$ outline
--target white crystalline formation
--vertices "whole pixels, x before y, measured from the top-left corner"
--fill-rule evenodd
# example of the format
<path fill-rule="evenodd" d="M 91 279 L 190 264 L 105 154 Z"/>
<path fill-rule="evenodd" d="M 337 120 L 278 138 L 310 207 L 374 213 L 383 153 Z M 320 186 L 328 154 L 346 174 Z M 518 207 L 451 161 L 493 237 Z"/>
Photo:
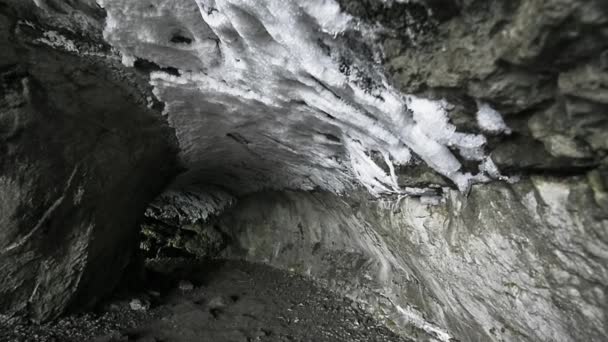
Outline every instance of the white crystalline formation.
<path fill-rule="evenodd" d="M 511 132 L 510 128 L 506 125 L 501 115 L 487 104 L 483 103 L 478 103 L 478 111 L 476 114 L 477 123 L 482 130 L 489 133 L 503 133 L 510 134 Z"/>
<path fill-rule="evenodd" d="M 463 191 L 473 182 L 480 182 L 496 176 L 482 169 L 475 175 L 464 172 L 452 149 L 467 159 L 483 161 L 482 165 L 489 165 L 483 150 L 484 136 L 457 132 L 447 117 L 447 103 L 401 94 L 389 85 L 371 61 L 364 62 L 365 58 L 351 58 L 371 81 L 362 83 L 361 73 L 345 71 L 341 61 L 345 55 L 358 56 L 343 42 L 342 35 L 350 30 L 361 32 L 365 38 L 374 32 L 346 14 L 331 0 L 288 1 L 284 0 L 190 0 L 169 1 L 155 0 L 97 0 L 109 12 L 104 37 L 123 54 L 123 63 L 131 65 L 139 59 L 153 62 L 162 68 L 171 67 L 179 70 L 179 76 L 161 71 L 151 73 L 151 81 L 156 96 L 166 103 L 165 112 L 178 137 L 183 164 L 191 170 L 182 177 L 220 183 L 239 193 L 268 188 L 322 189 L 338 192 L 346 190 L 359 183 L 375 195 L 405 192 L 398 186 L 395 166 L 407 164 L 414 153 L 435 170 L 450 179 Z M 379 165 L 369 156 L 375 150 L 386 165 Z M 480 115 L 480 124 L 485 124 L 487 115 Z M 364 83 L 373 85 L 364 89 Z"/>

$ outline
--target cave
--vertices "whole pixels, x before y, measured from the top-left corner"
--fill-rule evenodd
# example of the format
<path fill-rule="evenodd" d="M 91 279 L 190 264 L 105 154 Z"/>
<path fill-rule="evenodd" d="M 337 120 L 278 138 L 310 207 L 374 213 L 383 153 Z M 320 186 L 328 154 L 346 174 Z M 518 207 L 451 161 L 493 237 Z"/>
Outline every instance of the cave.
<path fill-rule="evenodd" d="M 0 342 L 379 341 L 607 341 L 608 337 L 608 3 L 604 0 L 134 0 L 0 0 Z"/>

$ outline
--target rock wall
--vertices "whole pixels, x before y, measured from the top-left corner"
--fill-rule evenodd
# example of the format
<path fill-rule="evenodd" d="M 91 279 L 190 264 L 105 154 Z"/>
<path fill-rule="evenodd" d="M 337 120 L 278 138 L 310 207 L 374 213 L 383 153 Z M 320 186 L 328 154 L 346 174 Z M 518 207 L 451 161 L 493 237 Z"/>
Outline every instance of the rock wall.
<path fill-rule="evenodd" d="M 217 216 L 235 203 L 236 199 L 223 189 L 212 186 L 191 185 L 184 189 L 173 188 L 164 192 L 151 203 L 146 210 L 141 228 L 141 241 L 140 246 L 147 258 L 178 257 L 176 256 L 214 258 L 225 247 L 228 242 L 225 235 L 213 227 L 211 223 Z"/>
<path fill-rule="evenodd" d="M 418 341 L 434 340 L 489 341 L 602 341 L 607 334 L 608 232 L 608 210 L 602 202 L 608 193 L 596 187 L 591 175 L 587 177 L 558 178 L 534 177 L 511 186 L 503 183 L 474 187 L 468 197 L 456 191 L 448 191 L 439 198 L 409 198 L 374 201 L 361 194 L 340 197 L 327 193 L 279 192 L 258 194 L 243 199 L 213 224 L 232 238 L 232 245 L 224 252 L 224 256 L 248 259 L 311 275 L 335 290 L 356 299 L 395 330 Z"/>
<path fill-rule="evenodd" d="M 126 70 L 100 37 L 104 14 L 97 7 L 79 3 L 43 2 L 45 9 L 23 1 L 1 1 L 0 6 L 0 275 L 0 320 L 16 314 L 27 315 L 36 321 L 56 317 L 67 308 L 82 309 L 113 290 L 136 247 L 137 221 L 148 203 L 161 189 L 174 172 L 174 151 L 172 133 L 156 110 L 147 108 L 149 92 L 146 79 Z"/>
<path fill-rule="evenodd" d="M 490 136 L 486 147 L 501 172 L 508 174 L 523 172 L 532 173 L 577 174 L 606 163 L 608 145 L 608 68 L 608 3 L 601 0 L 570 1 L 566 0 L 491 1 L 421 1 L 416 4 L 395 4 L 388 6 L 369 0 L 364 7 L 360 2 L 340 1 L 345 10 L 386 27 L 384 34 L 377 39 L 385 52 L 384 63 L 393 82 L 402 92 L 419 94 L 432 98 L 444 98 L 455 106 L 450 114 L 451 122 L 465 132 L 479 131 L 479 117 L 471 114 L 479 101 L 488 103 L 502 114 L 511 134 L 499 135 L 486 131 Z"/>

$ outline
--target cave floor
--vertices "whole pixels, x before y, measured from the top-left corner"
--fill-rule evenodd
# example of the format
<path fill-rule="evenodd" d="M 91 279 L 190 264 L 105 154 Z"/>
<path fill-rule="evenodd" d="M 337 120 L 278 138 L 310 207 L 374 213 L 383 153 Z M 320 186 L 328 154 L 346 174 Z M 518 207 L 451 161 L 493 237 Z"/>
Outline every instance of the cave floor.
<path fill-rule="evenodd" d="M 318 286 L 307 278 L 266 266 L 238 261 L 221 261 L 194 263 L 181 260 L 163 260 L 149 263 L 147 287 L 141 292 L 106 303 L 98 313 L 66 317 L 54 323 L 40 326 L 36 325 L 18 324 L 11 326 L 4 334 L 6 341 L 33 342 L 49 341 L 56 342 L 71 341 L 118 342 L 136 341 L 145 342 L 195 342 L 301 341 L 407 341 L 392 333 L 358 308 L 351 300 L 340 297 Z"/>

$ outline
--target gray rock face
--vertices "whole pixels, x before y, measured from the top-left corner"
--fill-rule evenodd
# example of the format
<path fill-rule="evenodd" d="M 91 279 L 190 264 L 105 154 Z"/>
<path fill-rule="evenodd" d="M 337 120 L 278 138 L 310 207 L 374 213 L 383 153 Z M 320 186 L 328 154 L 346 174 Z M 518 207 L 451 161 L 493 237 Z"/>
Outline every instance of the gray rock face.
<path fill-rule="evenodd" d="M 93 19 L 102 19 L 98 9 L 77 3 L 73 8 L 65 4 L 46 2 L 51 7 L 47 12 L 26 2 L 0 2 L 0 275 L 0 318 L 7 318 L 14 314 L 25 314 L 36 320 L 43 320 L 57 316 L 67 308 L 82 309 L 113 290 L 136 247 L 137 220 L 145 208 L 145 204 L 161 190 L 174 171 L 171 133 L 158 112 L 146 108 L 146 87 L 144 78 L 126 72 L 111 54 L 109 48 L 99 40 L 101 24 Z M 53 34 L 59 31 L 65 32 L 64 38 Z"/>
<path fill-rule="evenodd" d="M 224 190 L 213 186 L 190 186 L 186 189 L 172 189 L 164 192 L 151 203 L 146 210 L 141 228 L 142 237 L 141 248 L 149 258 L 173 256 L 180 256 L 215 257 L 227 244 L 226 237 L 213 226 L 215 216 L 221 213 L 234 204 L 235 198 Z"/>
<path fill-rule="evenodd" d="M 607 289 L 608 277 L 608 211 L 595 200 L 607 194 L 593 188 L 583 176 L 564 179 L 535 177 L 512 186 L 501 184 L 474 187 L 468 197 L 450 190 L 432 204 L 426 199 L 410 198 L 396 200 L 370 201 L 367 197 L 355 194 L 346 199 L 326 193 L 285 192 L 259 194 L 246 198 L 220 218 L 218 225 L 236 242 L 225 251 L 225 255 L 269 264 L 314 276 L 335 290 L 364 303 L 392 328 L 419 341 L 456 339 L 462 341 L 602 341 L 608 333 L 605 323 L 608 313 Z"/>
<path fill-rule="evenodd" d="M 343 9 L 388 28 L 379 41 L 385 52 L 385 64 L 393 81 L 403 92 L 422 94 L 435 98 L 445 98 L 455 105 L 450 118 L 456 126 L 465 130 L 476 130 L 476 118 L 469 115 L 476 101 L 488 102 L 505 116 L 505 122 L 512 130 L 512 134 L 487 140 L 492 158 L 503 173 L 538 172 L 572 173 L 606 164 L 608 135 L 607 101 L 608 11 L 608 3 L 600 0 L 571 1 L 565 0 L 531 1 L 421 1 L 416 4 L 389 5 L 376 2 L 374 11 L 366 11 L 355 1 L 342 0 Z M 394 22 L 404 22 L 398 17 L 386 13 L 404 13 L 412 30 L 396 30 Z"/>

